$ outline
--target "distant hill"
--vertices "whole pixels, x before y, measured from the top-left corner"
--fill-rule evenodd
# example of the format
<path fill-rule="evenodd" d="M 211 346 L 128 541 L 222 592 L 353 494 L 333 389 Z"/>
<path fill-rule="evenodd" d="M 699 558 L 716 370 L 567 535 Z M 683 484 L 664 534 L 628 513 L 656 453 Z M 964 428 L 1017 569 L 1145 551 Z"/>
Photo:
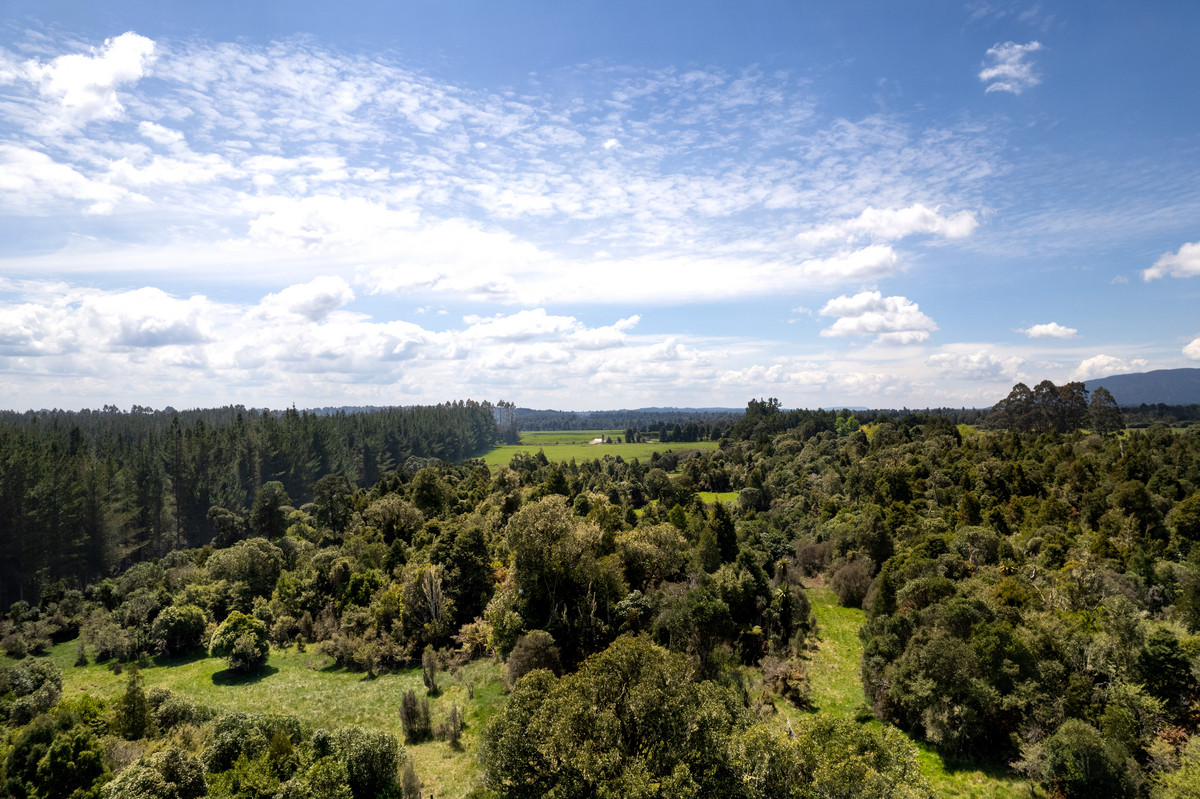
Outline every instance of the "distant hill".
<path fill-rule="evenodd" d="M 1135 407 L 1144 404 L 1188 405 L 1200 402 L 1200 368 L 1181 368 L 1165 370 L 1156 370 L 1144 373 L 1124 374 L 1085 381 L 1085 386 L 1090 393 L 1102 385 L 1111 393 L 1120 407 Z"/>

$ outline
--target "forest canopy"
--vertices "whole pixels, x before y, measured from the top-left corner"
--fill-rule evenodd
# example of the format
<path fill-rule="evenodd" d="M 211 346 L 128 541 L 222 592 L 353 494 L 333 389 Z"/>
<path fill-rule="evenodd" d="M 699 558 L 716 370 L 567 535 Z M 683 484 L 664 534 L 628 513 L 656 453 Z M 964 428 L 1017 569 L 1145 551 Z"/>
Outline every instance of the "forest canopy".
<path fill-rule="evenodd" d="M 442 671 L 486 659 L 502 664 L 507 698 L 478 735 L 478 796 L 709 795 L 786 795 L 927 796 L 911 738 L 958 762 L 994 764 L 1058 796 L 1178 797 L 1197 771 L 1200 648 L 1200 434 L 1188 428 L 1103 429 L 1092 414 L 1111 410 L 1099 389 L 1086 398 L 1074 384 L 1012 392 L 978 429 L 944 414 L 784 410 L 775 399 L 754 399 L 713 448 L 657 451 L 645 462 L 609 454 L 563 462 L 525 454 L 498 468 L 389 451 L 371 442 L 374 421 L 325 416 L 341 438 L 304 413 L 232 415 L 230 422 L 160 419 L 135 436 L 131 420 L 67 427 L 29 418 L 3 435 L 57 462 L 110 475 L 96 507 L 122 557 L 74 572 L 11 604 L 0 626 L 8 667 L 0 672 L 0 714 L 11 732 L 2 754 L 6 780 L 39 797 L 39 778 L 60 756 L 81 764 L 73 790 L 164 782 L 180 796 L 200 773 L 208 795 L 242 796 L 250 783 L 287 797 L 347 784 L 355 796 L 402 789 L 411 748 L 458 740 L 462 717 L 432 718 L 422 696 L 396 697 L 404 742 L 364 729 L 306 730 L 287 717 L 219 714 L 179 696 L 143 691 L 135 674 L 120 698 L 63 709 L 64 674 L 39 656 L 57 642 L 77 641 L 79 663 L 137 664 L 158 657 L 225 657 L 231 674 L 259 675 L 276 653 L 310 646 L 334 667 L 366 677 L 419 668 L 428 696 L 436 696 Z M 809 589 L 822 584 L 861 616 L 863 706 L 850 715 L 828 716 L 808 670 L 823 632 L 815 623 Z M 27 531 L 79 530 L 88 504 L 50 503 L 42 492 L 77 485 L 29 462 L 29 474 L 3 473 L 24 504 L 4 511 Z M 151 451 L 160 474 L 158 532 L 139 526 L 132 466 Z M 208 498 L 237 490 L 238 503 L 180 504 L 197 463 L 217 477 L 244 474 L 212 464 L 253 464 L 256 483 L 213 478 Z M 492 408 L 467 404 L 437 409 L 442 418 L 499 437 Z M 45 564 L 80 564 L 76 539 L 62 534 L 41 544 Z M 116 740 L 161 742 L 133 765 L 112 760 Z M 375 480 L 366 484 L 362 451 L 374 452 Z M 816 713 L 789 723 L 780 708 Z M 181 723 L 195 728 L 186 741 L 169 733 Z M 172 472 L 176 442 L 188 469 Z"/>

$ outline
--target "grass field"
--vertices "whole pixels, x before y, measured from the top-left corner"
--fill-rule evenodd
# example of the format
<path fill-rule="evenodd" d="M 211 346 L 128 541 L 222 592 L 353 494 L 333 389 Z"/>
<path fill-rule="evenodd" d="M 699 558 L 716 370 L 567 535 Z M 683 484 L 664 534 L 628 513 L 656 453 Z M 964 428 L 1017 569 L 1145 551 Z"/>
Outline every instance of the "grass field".
<path fill-rule="evenodd" d="M 302 653 L 293 648 L 272 651 L 264 674 L 251 677 L 230 677 L 222 660 L 208 657 L 152 663 L 141 671 L 145 687 L 164 687 L 220 712 L 239 711 L 288 714 L 315 728 L 357 725 L 387 731 L 404 741 L 398 710 L 402 692 L 412 689 L 420 696 L 426 695 L 419 668 L 388 674 L 369 681 L 360 673 L 327 667 L 328 659 L 311 648 Z M 476 782 L 476 752 L 478 732 L 505 700 L 499 665 L 481 659 L 458 670 L 456 674 L 439 672 L 440 695 L 430 698 L 433 721 L 446 717 L 453 702 L 466 716 L 461 748 L 455 751 L 446 742 L 434 741 L 405 748 L 425 786 L 424 796 L 453 799 L 465 796 Z M 111 700 L 123 691 L 129 674 L 116 675 L 104 664 L 74 667 L 76 642 L 55 645 L 50 656 L 64 674 L 63 698 L 85 693 Z M 468 686 L 474 686 L 474 699 L 468 699 Z"/>
<path fill-rule="evenodd" d="M 705 441 L 690 443 L 651 443 L 591 444 L 592 439 L 603 436 L 611 436 L 615 442 L 617 435 L 623 436 L 623 431 L 535 431 L 522 434 L 521 444 L 497 446 L 482 457 L 491 469 L 508 464 L 515 455 L 524 452 L 535 455 L 540 448 L 550 462 L 565 463 L 573 459 L 579 462 L 586 460 L 601 459 L 606 455 L 619 456 L 626 461 L 637 459 L 643 463 L 648 462 L 653 453 L 689 450 L 715 450 L 719 443 L 714 441 Z"/>
<path fill-rule="evenodd" d="M 805 589 L 817 619 L 819 643 L 809 660 L 809 673 L 818 710 L 842 717 L 853 716 L 865 702 L 859 667 L 863 647 L 858 634 L 865 616 L 861 610 L 841 607 L 834 592 L 826 586 L 816 586 Z M 920 769 L 932 787 L 936 796 L 952 799 L 1027 799 L 1045 794 L 1031 794 L 1029 782 L 1015 776 L 1004 766 L 957 763 L 948 761 L 927 745 L 917 741 Z M 798 710 L 780 708 L 787 714 L 798 715 Z"/>
<path fill-rule="evenodd" d="M 739 492 L 735 491 L 720 492 L 700 491 L 696 494 L 704 503 L 711 505 L 718 501 L 728 503 L 737 501 Z"/>

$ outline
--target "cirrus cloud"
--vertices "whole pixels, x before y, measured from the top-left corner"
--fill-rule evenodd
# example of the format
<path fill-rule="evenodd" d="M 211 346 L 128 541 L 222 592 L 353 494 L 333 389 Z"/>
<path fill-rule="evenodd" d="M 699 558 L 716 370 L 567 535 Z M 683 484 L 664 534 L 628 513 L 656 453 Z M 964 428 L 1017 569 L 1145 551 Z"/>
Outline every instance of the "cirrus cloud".
<path fill-rule="evenodd" d="M 1035 72 L 1027 57 L 1043 48 L 1042 44 L 1037 41 L 1021 44 L 1009 41 L 988 48 L 987 55 L 991 62 L 978 73 L 979 80 L 987 84 L 986 92 L 1002 91 L 1020 95 L 1024 90 L 1040 83 L 1040 78 Z"/>

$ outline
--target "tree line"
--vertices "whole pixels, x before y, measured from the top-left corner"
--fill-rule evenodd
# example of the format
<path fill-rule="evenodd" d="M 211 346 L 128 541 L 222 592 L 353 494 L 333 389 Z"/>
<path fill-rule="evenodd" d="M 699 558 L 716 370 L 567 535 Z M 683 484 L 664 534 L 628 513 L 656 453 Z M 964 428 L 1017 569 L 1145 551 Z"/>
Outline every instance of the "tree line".
<path fill-rule="evenodd" d="M 335 474 L 352 486 L 369 486 L 412 459 L 430 458 L 456 461 L 487 451 L 499 438 L 491 404 L 463 401 L 425 407 L 381 409 L 365 413 L 320 415 L 295 410 L 248 410 L 239 406 L 189 411 L 156 411 L 136 406 L 126 413 L 110 406 L 98 411 L 0 412 L 0 601 L 37 600 L 40 592 L 59 580 L 78 587 L 116 567 L 208 543 L 218 532 L 210 518 L 213 510 L 245 514 L 264 485 L 277 482 L 296 505 L 311 500 L 317 479 Z"/>

